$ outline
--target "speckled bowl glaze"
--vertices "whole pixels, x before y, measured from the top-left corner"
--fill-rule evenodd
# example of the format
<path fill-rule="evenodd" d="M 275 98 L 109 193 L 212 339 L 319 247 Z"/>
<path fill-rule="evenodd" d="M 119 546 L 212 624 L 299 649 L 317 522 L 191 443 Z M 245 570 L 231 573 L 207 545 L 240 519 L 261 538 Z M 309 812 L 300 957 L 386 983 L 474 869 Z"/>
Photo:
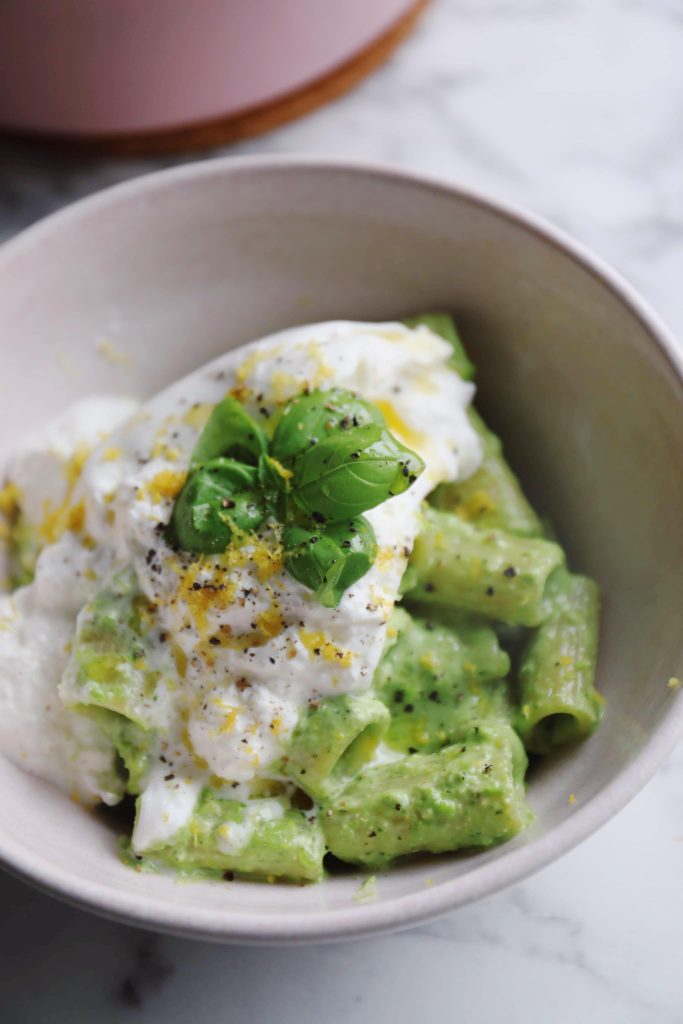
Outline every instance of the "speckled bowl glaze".
<path fill-rule="evenodd" d="M 683 693 L 666 686 L 670 676 L 683 676 L 680 617 L 683 600 L 683 384 L 681 358 L 667 330 L 629 287 L 600 262 L 536 218 L 464 189 L 375 167 L 299 159 L 246 159 L 205 162 L 141 178 L 73 206 L 24 233 L 0 252 L 0 335 L 4 360 L 0 409 L 0 455 L 27 429 L 90 391 L 112 390 L 146 395 L 228 348 L 279 327 L 328 318 L 389 319 L 431 308 L 453 309 L 479 369 L 480 401 L 536 503 L 552 517 L 576 567 L 597 576 L 605 595 L 599 683 L 608 700 L 605 724 L 589 742 L 533 769 L 529 795 L 538 820 L 515 841 L 483 853 L 408 863 L 379 878 L 374 901 L 357 902 L 358 876 L 336 877 L 314 887 L 245 883 L 188 883 L 129 870 L 117 860 L 115 834 L 97 817 L 9 763 L 0 760 L 0 859 L 9 870 L 56 895 L 109 916 L 152 928 L 225 941 L 264 943 L 334 940 L 405 927 L 492 892 L 552 861 L 598 828 L 643 786 L 682 732 Z M 102 351 L 130 357 L 111 362 Z"/>

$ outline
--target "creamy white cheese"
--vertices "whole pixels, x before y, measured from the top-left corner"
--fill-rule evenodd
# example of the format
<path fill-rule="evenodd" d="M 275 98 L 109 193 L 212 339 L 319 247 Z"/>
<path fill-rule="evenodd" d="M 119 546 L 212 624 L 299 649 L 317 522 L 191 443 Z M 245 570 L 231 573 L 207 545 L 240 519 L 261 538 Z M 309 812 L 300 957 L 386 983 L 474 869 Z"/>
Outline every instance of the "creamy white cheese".
<path fill-rule="evenodd" d="M 110 743 L 90 720 L 67 710 L 59 697 L 58 688 L 68 657 L 68 646 L 74 632 L 74 617 L 93 590 L 84 574 L 94 558 L 76 535 L 69 532 L 61 543 L 44 548 L 34 585 L 0 597 L 0 752 L 27 770 L 48 779 L 81 801 L 115 803 L 121 798 L 121 786 L 114 770 L 114 753 Z M 6 475 L 19 506 L 24 542 L 31 545 L 34 557 L 59 530 L 62 510 L 66 509 L 82 466 L 91 450 L 136 410 L 138 403 L 126 397 L 94 396 L 81 400 L 23 440 L 12 455 Z"/>
<path fill-rule="evenodd" d="M 64 707 L 58 695 L 58 687 L 67 659 L 66 649 L 73 632 L 73 617 L 67 613 L 52 612 L 47 614 L 34 602 L 33 588 L 23 588 L 13 596 L 0 596 L 0 751 L 17 765 L 52 782 L 81 802 L 94 803 L 100 799 L 107 803 L 116 803 L 121 798 L 122 788 L 114 771 L 113 752 L 110 744 L 97 727 L 85 717 L 74 714 Z"/>
<path fill-rule="evenodd" d="M 75 403 L 57 417 L 22 440 L 7 467 L 7 477 L 18 490 L 22 517 L 27 526 L 39 532 L 49 515 L 63 505 L 75 483 L 81 467 L 91 450 L 134 412 L 139 403 L 124 397 L 102 395 L 89 397 Z"/>
<path fill-rule="evenodd" d="M 132 566 L 163 630 L 166 648 L 181 677 L 173 693 L 166 693 L 156 720 L 165 766 L 152 769 L 143 796 L 133 844 L 138 852 L 168 838 L 188 819 L 201 782 L 213 776 L 242 786 L 268 774 L 271 763 L 282 752 L 304 705 L 326 695 L 364 691 L 369 687 L 385 641 L 386 627 L 415 536 L 419 504 L 438 482 L 469 476 L 480 464 L 480 446 L 465 414 L 474 390 L 446 366 L 451 347 L 424 327 L 413 331 L 401 325 L 333 322 L 287 330 L 225 355 L 183 379 L 145 405 L 91 455 L 73 492 L 73 502 L 84 502 L 82 532 L 70 533 L 42 554 L 30 594 L 48 633 L 59 620 L 67 640 L 79 607 L 89 595 L 106 584 L 113 567 Z M 265 418 L 306 387 L 344 387 L 379 405 L 393 434 L 424 457 L 427 469 L 409 490 L 367 513 L 377 536 L 379 555 L 371 570 L 347 591 L 337 609 L 321 607 L 313 594 L 286 573 L 271 538 L 264 537 L 236 552 L 193 559 L 171 551 L 163 536 L 193 448 L 212 407 L 228 393 L 236 394 L 255 418 Z M 25 746 L 40 746 L 42 725 L 22 722 Z M 0 674 L 12 688 L 16 670 L 0 649 Z M 78 698 L 67 677 L 60 688 L 65 704 Z M 55 701 L 60 664 L 57 660 L 48 688 Z M 32 770 L 58 777 L 59 773 L 42 764 Z M 0 747 L 15 757 L 0 737 Z"/>
<path fill-rule="evenodd" d="M 132 837 L 133 849 L 139 853 L 151 847 L 168 841 L 185 825 L 191 816 L 202 786 L 202 780 L 196 775 L 189 775 L 168 779 L 168 766 L 159 763 L 150 772 L 137 816 Z"/>

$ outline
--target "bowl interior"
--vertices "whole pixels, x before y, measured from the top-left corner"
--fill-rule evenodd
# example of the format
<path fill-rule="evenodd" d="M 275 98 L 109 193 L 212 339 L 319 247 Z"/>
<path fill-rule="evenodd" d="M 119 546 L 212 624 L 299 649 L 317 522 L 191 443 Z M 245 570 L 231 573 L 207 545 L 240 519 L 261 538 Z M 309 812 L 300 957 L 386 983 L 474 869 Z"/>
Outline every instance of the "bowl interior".
<path fill-rule="evenodd" d="M 0 411 L 0 457 L 17 437 L 79 396 L 98 391 L 149 394 L 225 349 L 280 327 L 329 318 L 390 319 L 432 308 L 453 310 L 479 370 L 480 401 L 539 508 L 552 518 L 576 568 L 597 576 L 605 596 L 599 684 L 609 703 L 604 725 L 594 739 L 534 770 L 529 794 L 538 821 L 513 843 L 473 856 L 447 857 L 406 865 L 379 879 L 374 903 L 353 902 L 359 879 L 351 874 L 308 889 L 283 885 L 180 883 L 166 877 L 137 874 L 118 863 L 112 829 L 50 788 L 0 759 L 0 853 L 13 867 L 42 884 L 111 913 L 186 932 L 249 940 L 324 937 L 400 925 L 479 895 L 543 864 L 601 823 L 653 768 L 652 745 L 669 724 L 676 696 L 666 683 L 671 675 L 683 675 L 679 618 L 683 600 L 683 467 L 683 408 L 680 379 L 666 354 L 653 342 L 653 327 L 598 273 L 534 227 L 464 194 L 379 172 L 301 164 L 220 161 L 129 184 L 57 217 L 10 245 L 0 257 L 0 328 L 4 357 Z"/>

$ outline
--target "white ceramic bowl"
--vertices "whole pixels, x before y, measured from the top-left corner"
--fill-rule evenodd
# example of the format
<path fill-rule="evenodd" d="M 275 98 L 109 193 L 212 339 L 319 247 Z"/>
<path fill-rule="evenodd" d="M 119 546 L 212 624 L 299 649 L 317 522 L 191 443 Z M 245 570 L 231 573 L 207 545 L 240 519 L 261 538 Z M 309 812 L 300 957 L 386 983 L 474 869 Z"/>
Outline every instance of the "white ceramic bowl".
<path fill-rule="evenodd" d="M 399 867 L 378 880 L 376 901 L 354 903 L 358 880 L 350 875 L 309 887 L 239 883 L 180 883 L 166 877 L 137 874 L 118 863 L 114 835 L 95 817 L 43 783 L 0 760 L 0 857 L 8 869 L 55 894 L 112 917 L 188 935 L 255 943 L 336 939 L 407 926 L 498 889 L 553 860 L 599 827 L 642 786 L 681 734 L 683 694 L 666 686 L 670 676 L 683 676 L 680 617 L 683 604 L 683 392 L 681 358 L 665 328 L 626 284 L 587 253 L 540 221 L 465 190 L 379 168 L 309 160 L 268 158 L 211 161 L 134 180 L 57 214 L 7 245 L 0 255 L 0 334 L 3 356 L 0 438 L 4 452 L 27 429 L 93 389 L 150 393 L 225 349 L 288 324 L 332 318 L 386 319 L 432 308 L 453 309 L 479 369 L 481 402 L 535 500 L 553 519 L 576 567 L 598 577 L 605 595 L 599 683 L 608 700 L 605 724 L 588 743 L 543 765 L 532 777 L 529 796 L 538 818 L 533 827 L 509 844 L 476 855 L 443 857 Z M 102 358 L 103 339 L 130 356 L 130 368 Z"/>

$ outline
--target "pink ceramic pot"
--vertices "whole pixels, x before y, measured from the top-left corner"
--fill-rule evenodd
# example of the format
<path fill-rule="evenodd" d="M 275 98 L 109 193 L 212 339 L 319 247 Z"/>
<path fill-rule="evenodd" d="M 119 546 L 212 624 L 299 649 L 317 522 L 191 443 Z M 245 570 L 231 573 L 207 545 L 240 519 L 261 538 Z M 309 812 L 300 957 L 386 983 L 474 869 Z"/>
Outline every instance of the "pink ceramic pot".
<path fill-rule="evenodd" d="M 387 32 L 415 4 L 414 0 L 115 0 L 2 0 L 0 7 L 0 125 L 13 130 L 74 135 L 129 134 L 164 131 L 234 115 L 268 103 L 311 84 L 338 68 Z"/>

